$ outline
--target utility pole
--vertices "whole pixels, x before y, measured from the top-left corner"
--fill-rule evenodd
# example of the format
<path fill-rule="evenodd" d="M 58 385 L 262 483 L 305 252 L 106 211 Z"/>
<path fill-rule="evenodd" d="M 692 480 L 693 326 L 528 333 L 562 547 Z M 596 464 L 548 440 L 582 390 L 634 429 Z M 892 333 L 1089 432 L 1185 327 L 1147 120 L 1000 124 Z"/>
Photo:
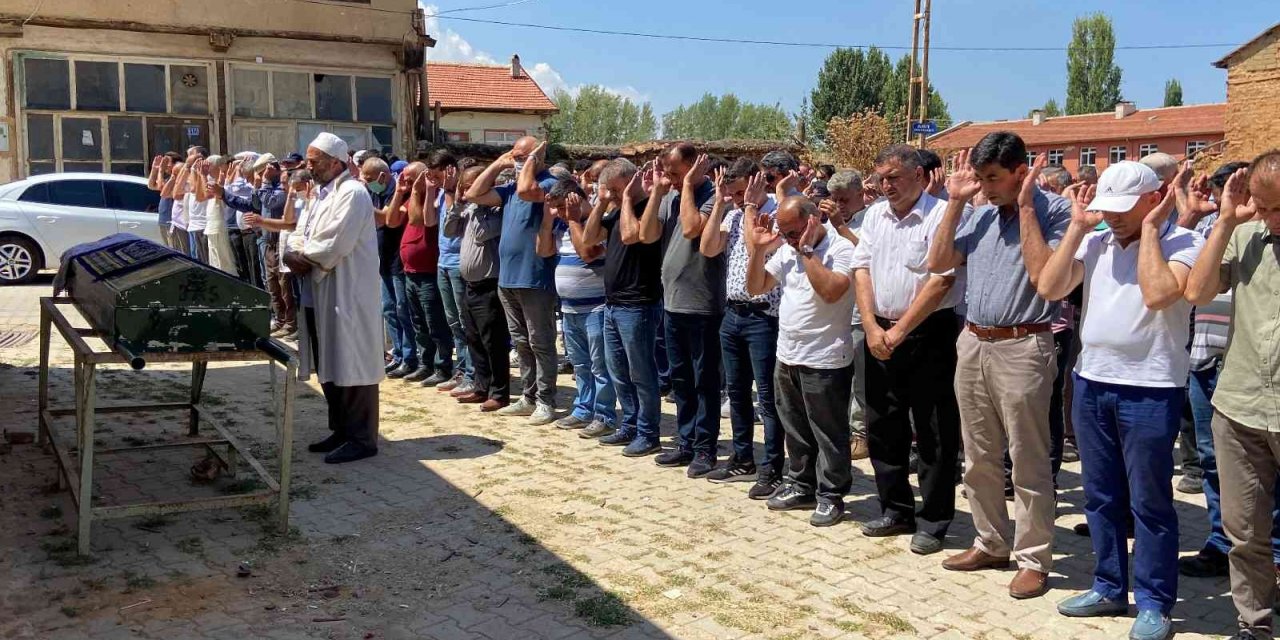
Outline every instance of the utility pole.
<path fill-rule="evenodd" d="M 909 142 L 913 136 L 912 129 L 913 123 L 926 121 L 928 117 L 928 78 L 931 8 L 931 0 L 916 0 L 913 16 L 913 32 L 909 76 L 906 131 L 906 138 Z M 926 140 L 926 134 L 918 134 L 916 146 L 924 148 Z M 923 52 L 921 52 L 921 34 L 923 30 Z M 922 59 L 922 64 L 917 63 Z"/>

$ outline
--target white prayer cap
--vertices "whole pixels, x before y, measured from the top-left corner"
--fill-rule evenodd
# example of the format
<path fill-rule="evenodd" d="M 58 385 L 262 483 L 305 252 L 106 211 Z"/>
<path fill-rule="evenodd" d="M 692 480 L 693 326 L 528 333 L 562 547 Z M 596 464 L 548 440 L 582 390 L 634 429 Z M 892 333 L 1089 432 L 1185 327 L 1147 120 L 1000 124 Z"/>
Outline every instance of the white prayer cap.
<path fill-rule="evenodd" d="M 252 166 L 252 171 L 259 171 L 269 164 L 278 162 L 277 161 L 276 157 L 272 154 L 268 152 L 257 157 Z"/>
<path fill-rule="evenodd" d="M 322 132 L 310 143 L 309 147 L 313 147 L 327 155 L 344 162 L 348 161 L 348 147 L 347 143 L 337 136 L 331 133 L 326 132 Z"/>
<path fill-rule="evenodd" d="M 242 151 L 234 155 L 234 159 L 243 161 L 247 159 L 251 161 L 259 155 L 253 151 Z"/>

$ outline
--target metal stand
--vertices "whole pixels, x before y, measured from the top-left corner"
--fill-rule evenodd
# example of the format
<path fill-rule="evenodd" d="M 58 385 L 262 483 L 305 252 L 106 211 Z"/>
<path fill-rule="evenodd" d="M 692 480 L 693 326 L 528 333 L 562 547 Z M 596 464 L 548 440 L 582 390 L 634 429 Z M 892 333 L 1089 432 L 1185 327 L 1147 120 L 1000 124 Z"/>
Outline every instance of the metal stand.
<path fill-rule="evenodd" d="M 147 362 L 190 362 L 192 366 L 190 402 L 97 405 L 95 379 L 97 364 L 129 362 L 127 357 L 114 351 L 94 350 L 83 340 L 87 337 L 100 337 L 94 329 L 74 328 L 58 306 L 70 304 L 70 299 L 43 297 L 40 301 L 41 314 L 39 384 L 39 445 L 49 444 L 57 460 L 59 488 L 69 488 L 76 509 L 79 554 L 88 555 L 92 520 L 97 520 L 265 504 L 277 498 L 277 523 L 281 532 L 288 530 L 291 457 L 293 434 L 293 409 L 298 363 L 295 353 L 281 349 L 275 344 L 264 350 L 145 354 Z M 268 489 L 237 495 L 108 506 L 92 505 L 95 413 L 107 414 L 188 409 L 189 437 L 198 438 L 200 425 L 212 427 L 220 437 L 101 450 L 97 454 L 201 446 L 224 463 L 234 478 L 239 458 L 249 465 Z M 208 361 L 265 361 L 269 367 L 273 418 L 279 450 L 279 472 L 276 478 L 230 433 L 210 417 L 200 402 Z M 51 329 L 55 327 L 74 352 L 74 407 L 50 407 L 48 390 Z M 77 465 L 52 428 L 55 416 L 75 415 Z M 283 396 L 276 390 L 276 365 L 285 368 Z"/>

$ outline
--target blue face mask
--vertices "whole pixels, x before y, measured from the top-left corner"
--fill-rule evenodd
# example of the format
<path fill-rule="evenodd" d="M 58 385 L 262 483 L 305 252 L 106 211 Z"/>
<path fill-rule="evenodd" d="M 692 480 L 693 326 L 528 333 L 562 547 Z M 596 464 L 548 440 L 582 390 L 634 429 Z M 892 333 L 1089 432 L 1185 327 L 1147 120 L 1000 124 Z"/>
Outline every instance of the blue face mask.
<path fill-rule="evenodd" d="M 386 189 L 386 186 L 379 182 L 375 182 L 369 183 L 367 185 L 368 190 L 374 195 L 380 195 L 384 193 Z"/>

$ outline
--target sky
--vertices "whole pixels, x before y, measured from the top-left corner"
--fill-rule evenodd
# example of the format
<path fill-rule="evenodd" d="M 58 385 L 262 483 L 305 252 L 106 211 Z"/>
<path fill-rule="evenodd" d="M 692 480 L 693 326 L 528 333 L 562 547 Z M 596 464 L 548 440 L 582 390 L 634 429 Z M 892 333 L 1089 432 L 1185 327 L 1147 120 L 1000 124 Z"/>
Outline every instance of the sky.
<path fill-rule="evenodd" d="M 428 16 L 428 33 L 439 42 L 428 59 L 507 64 L 513 52 L 549 95 L 557 86 L 573 91 L 586 84 L 598 84 L 634 100 L 649 101 L 658 115 L 707 94 L 734 93 L 744 100 L 779 105 L 794 114 L 811 90 L 830 47 L 801 47 L 663 40 L 639 37 L 574 33 L 465 21 L 460 18 L 661 34 L 903 48 L 887 51 L 893 60 L 910 51 L 913 0 L 832 0 L 822 3 L 767 2 L 762 0 L 648 0 L 644 2 L 595 2 L 587 0 L 420 0 Z M 1185 105 L 1225 101 L 1225 73 L 1211 63 L 1280 21 L 1280 3 L 1275 0 L 1109 0 L 935 0 L 932 14 L 929 81 L 947 102 L 954 120 L 1019 119 L 1051 97 L 1065 105 L 1066 51 L 946 51 L 943 47 L 1067 47 L 1074 18 L 1101 10 L 1112 18 L 1118 46 L 1230 43 L 1217 47 L 1117 51 L 1115 59 L 1123 72 L 1122 95 L 1140 108 L 1161 107 L 1166 79 L 1176 78 L 1182 83 Z M 506 3 L 514 5 L 482 10 L 451 10 Z"/>

